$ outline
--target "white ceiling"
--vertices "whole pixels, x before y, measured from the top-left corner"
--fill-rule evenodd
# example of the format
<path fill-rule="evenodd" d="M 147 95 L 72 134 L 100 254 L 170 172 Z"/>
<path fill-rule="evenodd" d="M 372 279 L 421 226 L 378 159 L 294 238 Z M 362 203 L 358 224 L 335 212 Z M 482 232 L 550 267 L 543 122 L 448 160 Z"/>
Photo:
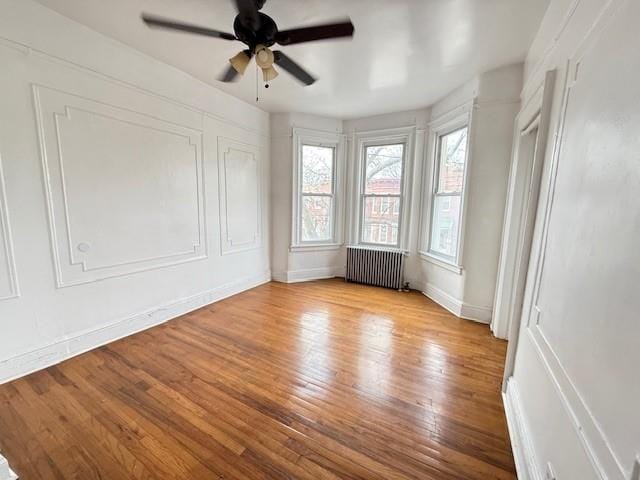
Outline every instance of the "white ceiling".
<path fill-rule="evenodd" d="M 354 40 L 336 40 L 280 47 L 320 79 L 312 86 L 304 88 L 283 71 L 268 90 L 261 89 L 259 107 L 272 113 L 293 111 L 348 118 L 419 108 L 430 105 L 480 72 L 523 60 L 548 4 L 548 0 L 267 0 L 263 12 L 274 18 L 281 30 L 350 16 L 355 26 Z M 231 0 L 37 0 L 58 12 L 178 68 L 247 102 L 255 103 L 256 83 L 255 69 L 251 67 L 239 82 L 225 85 L 215 79 L 226 66 L 228 58 L 244 48 L 241 43 L 146 28 L 139 18 L 142 11 L 231 32 L 235 11 Z"/>

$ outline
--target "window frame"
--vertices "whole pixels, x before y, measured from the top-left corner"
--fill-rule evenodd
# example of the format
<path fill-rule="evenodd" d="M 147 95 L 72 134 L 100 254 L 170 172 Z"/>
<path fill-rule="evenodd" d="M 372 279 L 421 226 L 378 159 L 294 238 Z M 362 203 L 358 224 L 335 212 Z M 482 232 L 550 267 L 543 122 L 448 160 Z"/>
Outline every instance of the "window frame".
<path fill-rule="evenodd" d="M 425 168 L 424 185 L 425 197 L 423 203 L 423 213 L 421 217 L 424 223 L 421 229 L 420 256 L 425 260 L 458 274 L 462 274 L 463 266 L 463 258 L 467 189 L 472 154 L 470 148 L 473 131 L 472 116 L 473 102 L 470 102 L 431 122 L 429 131 L 428 168 Z M 440 151 L 442 138 L 463 128 L 467 128 L 466 150 L 462 189 L 460 194 L 438 194 L 440 166 Z M 458 225 L 458 240 L 455 256 L 449 256 L 433 250 L 431 246 L 432 231 L 435 208 L 435 196 L 447 197 L 460 196 L 460 215 Z"/>
<path fill-rule="evenodd" d="M 413 165 L 414 150 L 416 127 L 401 127 L 390 129 L 358 132 L 354 133 L 352 139 L 355 162 L 352 173 L 358 180 L 351 191 L 350 230 L 350 241 L 352 245 L 362 246 L 373 249 L 407 251 L 407 245 L 409 236 L 411 189 L 411 174 Z M 398 232 L 395 244 L 387 244 L 363 242 L 364 226 L 364 195 L 366 184 L 365 178 L 366 160 L 366 147 L 398 144 L 404 144 L 400 195 L 387 195 L 391 197 L 399 197 Z M 366 196 L 375 196 L 370 194 Z"/>
<path fill-rule="evenodd" d="M 398 198 L 399 202 L 398 229 L 402 228 L 403 193 L 405 180 L 406 156 L 407 146 L 406 142 L 398 141 L 384 142 L 368 142 L 363 145 L 362 156 L 362 163 L 360 193 L 360 207 L 359 230 L 358 243 L 361 245 L 372 246 L 380 248 L 385 248 L 400 249 L 400 238 L 398 238 L 395 244 L 371 242 L 364 241 L 364 225 L 366 198 L 373 198 L 371 213 L 375 213 L 373 206 L 377 203 L 379 204 L 378 213 L 382 214 L 383 208 L 383 199 Z M 402 171 L 400 183 L 400 192 L 397 194 L 378 194 L 366 193 L 366 170 L 367 166 L 366 157 L 368 148 L 388 145 L 403 145 L 403 150 L 401 164 Z M 382 238 L 382 227 L 388 227 L 385 225 L 380 225 L 380 238 Z"/>
<path fill-rule="evenodd" d="M 336 249 L 342 245 L 343 201 L 344 135 L 335 133 L 296 128 L 293 128 L 293 139 L 292 212 L 291 251 L 296 251 Z M 302 184 L 303 164 L 303 146 L 313 146 L 333 149 L 332 188 L 332 193 L 304 193 Z M 302 240 L 302 215 L 304 197 L 326 197 L 331 198 L 330 238 L 325 240 Z"/>

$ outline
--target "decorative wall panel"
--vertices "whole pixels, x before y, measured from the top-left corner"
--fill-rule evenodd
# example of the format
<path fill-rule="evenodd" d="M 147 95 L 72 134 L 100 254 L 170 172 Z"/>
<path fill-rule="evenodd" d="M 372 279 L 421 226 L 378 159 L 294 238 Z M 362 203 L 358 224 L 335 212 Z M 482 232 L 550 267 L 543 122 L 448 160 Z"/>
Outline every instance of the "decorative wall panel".
<path fill-rule="evenodd" d="M 221 254 L 225 254 L 257 248 L 261 245 L 261 200 L 259 147 L 241 143 L 220 137 L 218 141 L 220 211 Z"/>
<path fill-rule="evenodd" d="M 13 252 L 12 240 L 9 222 L 9 217 L 2 163 L 2 159 L 0 156 L 0 300 L 4 300 L 18 296 L 18 285 Z"/>
<path fill-rule="evenodd" d="M 202 143 L 202 132 L 188 127 L 94 100 L 38 86 L 34 88 L 52 244 L 58 288 L 185 262 L 206 257 Z"/>

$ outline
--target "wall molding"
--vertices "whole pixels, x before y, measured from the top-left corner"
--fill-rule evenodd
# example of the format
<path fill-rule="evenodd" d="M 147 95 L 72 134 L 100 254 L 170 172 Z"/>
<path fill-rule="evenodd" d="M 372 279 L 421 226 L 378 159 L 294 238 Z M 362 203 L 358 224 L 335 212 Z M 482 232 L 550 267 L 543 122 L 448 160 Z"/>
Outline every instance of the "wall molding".
<path fill-rule="evenodd" d="M 510 378 L 508 382 L 506 391 L 503 395 L 503 401 L 508 427 L 517 472 L 519 480 L 544 480 L 537 466 L 537 459 L 532 441 L 532 437 L 525 418 L 523 414 L 523 410 L 516 382 L 514 378 Z"/>
<path fill-rule="evenodd" d="M 221 250 L 222 255 L 236 253 L 260 248 L 262 243 L 262 198 L 261 151 L 259 146 L 251 145 L 223 137 L 218 137 L 218 175 L 219 183 L 218 187 L 220 215 L 219 213 Z M 238 206 L 238 201 L 229 200 L 230 189 L 235 183 L 229 179 L 230 164 L 228 159 L 233 151 L 250 156 L 255 170 L 255 230 L 249 234 L 251 238 L 239 240 L 232 235 L 233 226 L 231 222 L 236 221 L 241 216 L 246 222 L 250 221 L 244 215 L 231 211 Z"/>
<path fill-rule="evenodd" d="M 7 265 L 6 264 L 9 286 L 8 292 L 0 292 L 0 301 L 15 298 L 20 296 L 14 252 L 12 231 L 11 231 L 5 180 L 3 169 L 2 157 L 0 154 L 0 246 L 6 259 Z"/>
<path fill-rule="evenodd" d="M 478 306 L 463 302 L 444 291 L 428 283 L 421 285 L 415 281 L 416 286 L 421 287 L 422 293 L 429 298 L 456 316 L 463 319 L 470 320 L 480 323 L 489 324 L 491 320 L 492 312 L 492 307 Z"/>
<path fill-rule="evenodd" d="M 57 64 L 70 69 L 80 72 L 145 95 L 154 98 L 162 100 L 190 111 L 210 118 L 247 132 L 258 135 L 263 138 L 269 138 L 270 134 L 268 129 L 253 128 L 207 110 L 196 107 L 141 86 L 120 79 L 87 66 L 66 59 L 9 38 L 0 36 L 0 45 L 30 55 L 38 57 L 42 60 Z M 119 47 L 123 47 L 139 55 L 177 71 L 181 74 L 188 76 L 191 80 L 217 92 L 222 92 L 215 87 L 206 83 L 175 67 L 158 60 L 106 36 L 102 36 Z"/>
<path fill-rule="evenodd" d="M 612 480 L 616 479 L 623 480 L 627 477 L 622 465 L 617 458 L 612 447 L 598 423 L 562 365 L 550 343 L 537 323 L 528 328 L 528 333 L 535 350 L 546 369 L 550 379 L 556 390 L 563 406 L 569 417 L 583 448 L 600 478 Z"/>
<path fill-rule="evenodd" d="M 4 383 L 56 364 L 73 357 L 117 340 L 158 325 L 202 307 L 266 283 L 271 280 L 271 272 L 265 272 L 222 285 L 210 290 L 150 309 L 103 326 L 81 332 L 54 342 L 46 346 L 0 361 L 0 384 Z"/>
<path fill-rule="evenodd" d="M 579 81 L 579 69 L 587 54 L 600 37 L 600 33 L 604 30 L 624 0 L 607 0 L 583 38 L 578 41 L 567 61 L 563 96 L 556 129 L 556 136 L 551 155 L 550 173 L 548 183 L 542 187 L 548 192 L 545 203 L 539 212 L 544 214 L 538 248 L 531 255 L 530 271 L 534 274 L 531 295 L 524 307 L 522 320 L 534 349 L 544 366 L 549 379 L 557 392 L 561 403 L 569 418 L 582 447 L 599 478 L 613 480 L 623 480 L 629 477 L 622 463 L 617 457 L 612 446 L 565 369 L 542 329 L 541 321 L 544 313 L 538 304 L 545 265 L 548 239 L 555 197 L 559 165 L 563 157 L 565 130 L 569 109 L 572 104 L 574 88 Z M 576 10 L 580 4 L 580 0 L 575 0 L 572 4 L 565 22 L 553 42 L 553 50 Z M 546 59 L 541 65 L 547 65 Z"/>
<path fill-rule="evenodd" d="M 47 203 L 51 247 L 56 276 L 56 287 L 60 288 L 112 278 L 207 258 L 206 203 L 204 199 L 204 175 L 203 132 L 196 129 L 98 100 L 35 84 L 32 87 L 34 99 L 44 184 Z M 197 241 L 187 249 L 144 258 L 138 258 L 89 268 L 86 261 L 78 261 L 72 233 L 67 181 L 63 153 L 60 119 L 71 119 L 73 110 L 90 114 L 134 127 L 175 136 L 186 142 L 186 146 L 193 150 L 195 165 L 195 183 L 197 191 Z"/>
<path fill-rule="evenodd" d="M 272 276 L 273 280 L 283 283 L 295 283 L 340 277 L 344 277 L 345 271 L 344 265 L 339 267 L 326 267 L 309 269 L 293 270 L 282 272 L 273 272 Z"/>

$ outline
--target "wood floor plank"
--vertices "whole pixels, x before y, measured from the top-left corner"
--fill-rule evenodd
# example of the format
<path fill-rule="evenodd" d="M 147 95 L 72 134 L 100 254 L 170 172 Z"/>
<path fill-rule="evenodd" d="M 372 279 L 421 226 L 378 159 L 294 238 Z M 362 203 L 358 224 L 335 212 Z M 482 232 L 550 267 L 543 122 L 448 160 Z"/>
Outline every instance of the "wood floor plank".
<path fill-rule="evenodd" d="M 417 292 L 406 293 L 352 284 L 337 279 L 297 284 L 269 283 L 0 387 L 0 450 L 24 480 L 92 478 L 151 480 L 160 479 L 297 479 L 301 480 L 516 479 L 500 391 L 506 343 L 493 338 L 487 326 L 457 318 Z"/>

